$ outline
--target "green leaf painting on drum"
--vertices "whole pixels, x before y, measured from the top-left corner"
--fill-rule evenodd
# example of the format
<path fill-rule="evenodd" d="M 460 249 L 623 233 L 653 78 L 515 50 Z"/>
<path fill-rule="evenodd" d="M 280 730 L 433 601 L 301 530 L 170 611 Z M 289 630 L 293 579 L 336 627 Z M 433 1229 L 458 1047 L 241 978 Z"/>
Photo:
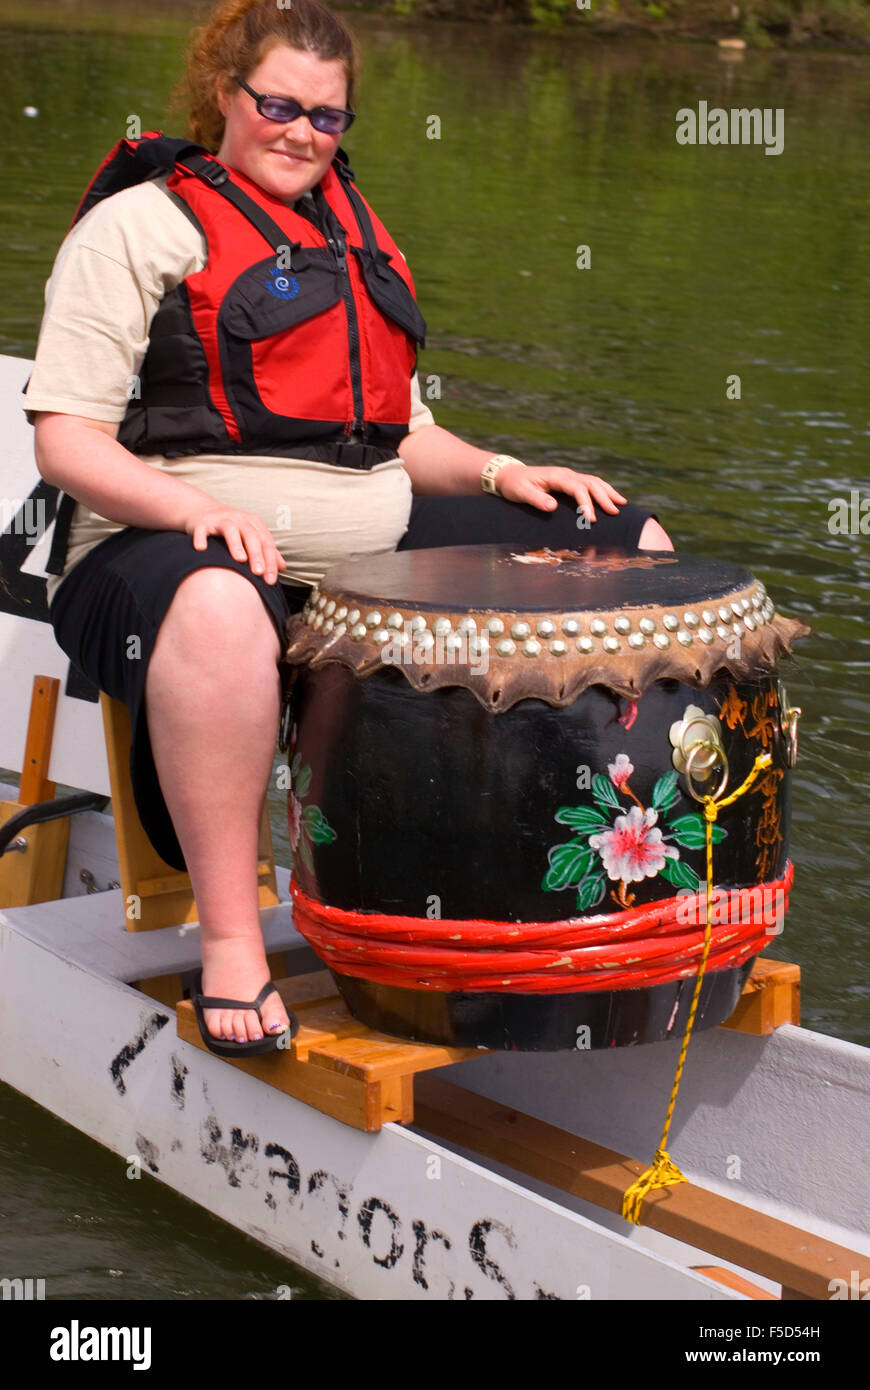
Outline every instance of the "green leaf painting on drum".
<path fill-rule="evenodd" d="M 670 771 L 657 780 L 653 789 L 652 807 L 657 811 L 669 810 L 677 798 L 677 775 L 675 771 Z"/>
<path fill-rule="evenodd" d="M 697 814 L 688 814 L 670 822 L 676 843 L 683 847 L 691 849 L 703 849 L 706 842 L 705 825 L 701 816 Z M 713 843 L 719 843 L 725 838 L 725 831 L 715 824 L 712 828 L 712 837 Z"/>
<path fill-rule="evenodd" d="M 681 859 L 679 849 L 703 850 L 705 846 L 705 825 L 701 815 L 688 813 L 669 820 L 667 813 L 674 809 L 680 799 L 676 773 L 670 770 L 654 783 L 651 806 L 645 807 L 628 784 L 635 770 L 627 754 L 621 752 L 608 767 L 608 777 L 598 773 L 593 779 L 592 792 L 595 806 L 562 806 L 556 811 L 555 820 L 575 832 L 570 842 L 552 846 L 548 853 L 549 866 L 540 885 L 545 892 L 576 888 L 576 912 L 587 913 L 606 897 L 608 880 L 619 885 L 609 895 L 618 906 L 627 909 L 634 904 L 636 896 L 626 885 L 660 875 L 676 887 L 700 893 L 702 881 L 697 872 Z M 727 832 L 719 826 L 713 826 L 713 843 L 721 843 Z M 625 807 L 619 796 L 629 798 L 634 804 Z"/>
<path fill-rule="evenodd" d="M 331 844 L 337 839 L 336 831 L 331 827 L 319 807 L 313 804 L 302 805 L 311 785 L 312 769 L 307 765 L 303 766 L 301 756 L 296 750 L 297 726 L 292 724 L 289 747 L 291 784 L 288 793 L 288 827 L 291 850 L 309 871 L 314 871 L 310 844 Z"/>
<path fill-rule="evenodd" d="M 593 852 L 589 845 L 578 838 L 567 844 L 553 847 L 549 852 L 550 866 L 543 882 L 545 890 L 556 891 L 569 886 L 578 886 L 586 876 L 593 860 Z"/>

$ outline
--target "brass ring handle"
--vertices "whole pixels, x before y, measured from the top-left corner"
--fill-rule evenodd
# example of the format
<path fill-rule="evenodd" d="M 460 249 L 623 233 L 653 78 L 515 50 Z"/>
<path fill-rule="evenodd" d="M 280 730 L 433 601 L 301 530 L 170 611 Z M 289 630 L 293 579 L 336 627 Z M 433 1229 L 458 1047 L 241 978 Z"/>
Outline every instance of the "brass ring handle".
<path fill-rule="evenodd" d="M 783 735 L 786 741 L 786 759 L 789 767 L 795 766 L 797 760 L 798 742 L 798 722 L 802 712 L 801 707 L 789 707 L 782 710 L 781 719 L 781 726 Z"/>
<path fill-rule="evenodd" d="M 722 778 L 716 792 L 712 794 L 714 800 L 718 800 L 723 794 L 727 787 L 729 778 L 729 768 L 727 758 L 722 748 L 707 740 L 697 740 L 691 746 L 686 756 L 686 769 L 685 774 L 689 792 L 695 800 L 702 803 L 706 801 L 709 793 L 699 794 L 695 789 L 693 778 L 694 764 L 702 750 L 707 750 L 712 755 L 711 764 L 721 763 L 723 770 Z"/>

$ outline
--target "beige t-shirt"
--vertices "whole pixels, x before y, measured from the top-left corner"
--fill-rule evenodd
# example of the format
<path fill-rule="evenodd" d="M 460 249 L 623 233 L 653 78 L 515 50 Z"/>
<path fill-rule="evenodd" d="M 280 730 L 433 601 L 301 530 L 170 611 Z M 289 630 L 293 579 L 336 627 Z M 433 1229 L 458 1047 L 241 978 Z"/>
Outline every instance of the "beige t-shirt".
<path fill-rule="evenodd" d="M 137 376 L 148 346 L 151 320 L 165 294 L 207 263 L 207 242 L 182 201 L 167 189 L 165 175 L 117 193 L 94 206 L 72 229 L 60 247 L 45 292 L 45 308 L 32 376 L 20 399 L 30 421 L 35 411 L 64 413 L 120 423 L 126 412 L 131 379 Z M 282 582 L 312 585 L 338 561 L 395 549 L 407 527 L 411 503 L 411 481 L 398 458 L 363 471 L 298 458 L 202 454 L 173 460 L 149 454 L 144 461 L 194 485 L 218 501 L 258 514 L 271 531 L 288 568 L 281 573 Z M 48 577 L 47 593 L 49 604 L 65 575 L 100 541 L 125 528 L 77 503 L 73 516 L 64 575 Z M 423 400 L 414 374 L 409 432 L 435 423 Z"/>

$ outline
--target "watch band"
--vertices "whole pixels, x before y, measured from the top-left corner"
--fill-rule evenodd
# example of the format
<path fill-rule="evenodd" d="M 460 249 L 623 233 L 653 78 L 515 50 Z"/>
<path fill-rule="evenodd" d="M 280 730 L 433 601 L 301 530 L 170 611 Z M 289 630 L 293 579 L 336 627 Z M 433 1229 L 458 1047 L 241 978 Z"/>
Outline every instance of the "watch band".
<path fill-rule="evenodd" d="M 481 474 L 481 485 L 483 492 L 495 495 L 500 495 L 496 485 L 496 479 L 501 469 L 508 465 L 527 466 L 520 460 L 511 456 L 500 454 L 489 459 Z"/>

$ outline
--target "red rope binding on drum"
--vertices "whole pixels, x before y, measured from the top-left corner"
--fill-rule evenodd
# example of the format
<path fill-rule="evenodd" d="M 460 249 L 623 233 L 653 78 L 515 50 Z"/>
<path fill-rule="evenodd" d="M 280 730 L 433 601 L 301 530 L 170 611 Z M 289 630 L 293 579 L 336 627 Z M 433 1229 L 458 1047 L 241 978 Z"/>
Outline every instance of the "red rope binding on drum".
<path fill-rule="evenodd" d="M 696 975 L 704 943 L 705 894 L 679 896 L 611 914 L 551 922 L 508 922 L 419 918 L 344 910 L 324 905 L 305 894 L 293 877 L 294 925 L 321 957 L 338 973 L 394 986 L 435 991 L 566 993 L 648 987 Z M 745 890 L 716 889 L 707 974 L 739 966 L 765 948 L 780 929 L 793 879 L 793 864 L 788 861 L 783 877 Z"/>

